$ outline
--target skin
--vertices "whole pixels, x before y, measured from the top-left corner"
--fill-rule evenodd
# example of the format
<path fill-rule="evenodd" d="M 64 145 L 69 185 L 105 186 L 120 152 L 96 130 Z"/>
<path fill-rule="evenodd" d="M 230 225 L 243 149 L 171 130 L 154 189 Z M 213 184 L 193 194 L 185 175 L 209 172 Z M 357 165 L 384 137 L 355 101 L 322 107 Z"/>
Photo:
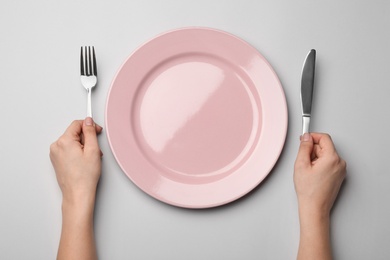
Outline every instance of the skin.
<path fill-rule="evenodd" d="M 311 259 L 324 260 L 332 259 L 332 253 L 330 241 L 330 211 L 335 201 L 346 174 L 346 163 L 338 154 L 330 136 L 326 134 L 312 133 L 301 136 L 301 141 L 294 168 L 294 182 L 298 200 L 300 225 L 300 241 L 297 259 L 302 260 Z"/>
<path fill-rule="evenodd" d="M 103 129 L 94 123 L 91 117 L 84 120 L 73 121 L 62 136 L 50 146 L 50 158 L 56 173 L 57 180 L 63 196 L 62 205 L 62 230 L 58 252 L 57 259 L 81 259 L 86 260 L 93 259 L 97 259 L 93 228 L 93 218 L 96 190 L 101 173 L 101 159 L 102 155 L 98 143 L 97 136 Z"/>
<path fill-rule="evenodd" d="M 57 259 L 81 259 L 85 260 L 97 259 L 93 226 L 93 217 L 97 187 L 101 172 L 101 160 L 102 154 L 99 147 L 97 136 L 102 130 L 90 117 L 83 120 L 77 120 L 72 123 L 61 137 L 50 146 L 50 156 L 63 197 L 62 204 L 62 230 Z M 329 135 L 316 133 L 302 135 L 300 145 L 294 167 L 294 182 L 298 200 L 300 227 L 300 241 L 297 260 L 314 259 L 319 260 L 332 259 L 332 254 L 329 235 L 330 217 L 330 212 L 346 174 L 346 164 L 337 153 Z"/>

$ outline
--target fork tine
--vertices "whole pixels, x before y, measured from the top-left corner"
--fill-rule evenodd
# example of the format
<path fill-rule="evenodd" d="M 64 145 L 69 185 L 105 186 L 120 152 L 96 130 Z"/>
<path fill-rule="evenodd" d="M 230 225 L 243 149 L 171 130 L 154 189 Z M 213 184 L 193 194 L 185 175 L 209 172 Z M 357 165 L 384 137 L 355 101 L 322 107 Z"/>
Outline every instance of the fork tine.
<path fill-rule="evenodd" d="M 83 75 L 85 75 L 84 66 L 83 51 L 83 47 L 81 47 L 80 61 L 81 75 L 85 76 Z"/>
<path fill-rule="evenodd" d="M 88 76 L 91 76 L 92 74 L 92 67 L 91 52 L 91 48 L 92 47 L 88 46 Z"/>
<path fill-rule="evenodd" d="M 89 76 L 89 69 L 88 54 L 88 47 L 86 46 L 84 46 L 84 62 L 85 76 Z"/>
<path fill-rule="evenodd" d="M 94 46 L 92 46 L 93 60 L 93 64 L 92 62 L 93 68 L 93 73 L 91 73 L 95 76 L 97 76 L 97 65 L 95 53 Z"/>

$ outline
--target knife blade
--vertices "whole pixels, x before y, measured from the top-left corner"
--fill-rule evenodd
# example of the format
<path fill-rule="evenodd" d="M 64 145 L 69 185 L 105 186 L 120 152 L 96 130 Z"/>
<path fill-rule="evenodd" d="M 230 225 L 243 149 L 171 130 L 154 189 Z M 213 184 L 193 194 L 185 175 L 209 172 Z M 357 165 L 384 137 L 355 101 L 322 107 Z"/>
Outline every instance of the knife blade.
<path fill-rule="evenodd" d="M 316 50 L 312 49 L 307 55 L 302 69 L 301 90 L 302 114 L 302 134 L 309 133 L 310 129 L 310 123 L 312 106 L 313 92 L 314 86 L 315 70 Z"/>

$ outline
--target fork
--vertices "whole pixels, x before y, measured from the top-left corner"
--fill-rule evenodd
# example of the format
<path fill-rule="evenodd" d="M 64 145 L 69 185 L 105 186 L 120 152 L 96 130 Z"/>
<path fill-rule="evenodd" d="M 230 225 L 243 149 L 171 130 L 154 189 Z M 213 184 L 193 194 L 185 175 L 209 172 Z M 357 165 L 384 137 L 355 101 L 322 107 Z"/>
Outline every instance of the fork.
<path fill-rule="evenodd" d="M 85 47 L 81 47 L 80 63 L 81 73 L 81 82 L 84 87 L 87 91 L 88 95 L 87 100 L 87 117 L 91 117 L 92 119 L 92 111 L 91 96 L 92 88 L 96 87 L 97 81 L 97 69 L 95 53 L 94 47 L 92 45 L 92 53 L 91 50 L 91 46 L 86 47 L 85 45 Z"/>

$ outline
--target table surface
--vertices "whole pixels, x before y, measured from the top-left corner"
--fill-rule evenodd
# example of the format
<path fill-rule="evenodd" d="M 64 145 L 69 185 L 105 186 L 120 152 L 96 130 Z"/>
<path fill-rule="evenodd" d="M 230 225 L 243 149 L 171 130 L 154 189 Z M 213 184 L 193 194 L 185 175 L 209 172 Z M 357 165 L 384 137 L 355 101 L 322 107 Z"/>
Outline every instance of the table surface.
<path fill-rule="evenodd" d="M 103 125 L 106 100 L 110 85 L 120 66 L 135 49 L 158 34 L 169 30 L 190 26 L 204 26 L 227 31 L 247 41 L 264 55 L 277 73 L 285 91 L 289 114 L 289 125 L 285 146 L 278 162 L 266 180 L 246 196 L 233 203 L 212 209 L 192 210 L 174 207 L 155 200 L 138 189 L 124 174 L 113 157 L 105 133 L 98 137 L 104 154 L 102 175 L 98 190 L 95 214 L 95 227 L 98 255 L 103 259 L 295 259 L 299 240 L 299 227 L 296 198 L 292 176 L 301 127 L 300 83 L 301 69 L 306 54 L 312 48 L 317 49 L 316 86 L 311 130 L 331 133 L 339 152 L 348 164 L 347 178 L 332 212 L 331 233 L 335 259 L 390 259 L 390 209 L 389 196 L 390 174 L 388 161 L 390 142 L 389 76 L 390 44 L 390 2 L 386 0 L 362 1 L 300 1 L 274 0 L 256 1 L 188 0 L 151 1 L 147 0 L 121 1 L 38 1 L 6 1 L 0 11 L 0 27 L 2 34 L 0 53 L 0 109 L 1 113 L 0 180 L 0 254 L 2 259 L 52 259 L 56 256 L 61 228 L 61 194 L 48 156 L 50 144 L 57 139 L 72 120 L 85 118 L 86 94 L 79 82 L 79 53 L 81 45 L 95 45 L 98 54 L 99 83 L 93 94 L 95 121 Z"/>

